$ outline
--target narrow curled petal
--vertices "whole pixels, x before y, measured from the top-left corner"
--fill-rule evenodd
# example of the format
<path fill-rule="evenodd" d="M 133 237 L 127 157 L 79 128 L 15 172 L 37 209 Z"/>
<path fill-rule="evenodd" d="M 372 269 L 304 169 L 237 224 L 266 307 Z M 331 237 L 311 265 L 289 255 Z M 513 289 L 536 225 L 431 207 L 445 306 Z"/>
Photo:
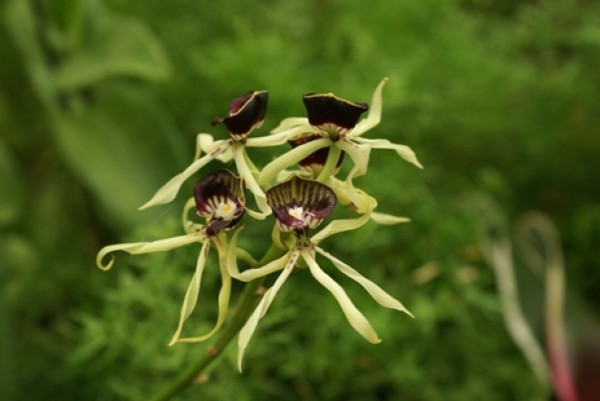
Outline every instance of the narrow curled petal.
<path fill-rule="evenodd" d="M 330 155 L 335 158 L 335 169 L 333 170 L 339 169 L 342 163 L 344 155 L 337 147 L 329 147 L 325 148 L 321 148 L 298 162 L 301 167 L 312 172 L 314 176 L 318 175 L 327 162 Z M 321 138 L 320 133 L 306 133 L 287 142 L 293 147 L 297 147 L 301 145 Z"/>
<path fill-rule="evenodd" d="M 200 289 L 202 276 L 208 253 L 210 246 L 210 241 L 205 241 L 200 251 L 197 262 L 195 271 L 189 284 L 180 311 L 180 316 L 178 325 L 175 333 L 169 344 L 172 345 L 178 342 L 184 324 L 195 308 Z"/>
<path fill-rule="evenodd" d="M 379 124 L 381 120 L 382 108 L 382 91 L 385 84 L 388 80 L 387 76 L 379 83 L 374 92 L 372 97 L 371 106 L 368 114 L 366 118 L 360 121 L 352 131 L 348 135 L 352 137 L 357 137 L 361 135 Z"/>
<path fill-rule="evenodd" d="M 227 273 L 232 277 L 238 280 L 246 282 L 251 281 L 257 278 L 263 277 L 276 271 L 283 269 L 289 258 L 287 254 L 259 268 L 252 268 L 240 273 L 237 263 L 237 254 L 236 250 L 237 244 L 237 239 L 241 230 L 241 228 L 234 232 L 230 241 L 226 259 Z"/>
<path fill-rule="evenodd" d="M 336 144 L 347 153 L 354 162 L 354 166 L 346 178 L 345 189 L 338 189 L 338 191 L 345 191 L 345 195 L 355 207 L 358 212 L 362 214 L 369 213 L 378 205 L 376 199 L 363 192 L 364 191 L 355 188 L 353 182 L 353 178 L 363 175 L 367 172 L 367 168 L 370 156 L 370 149 L 368 146 L 355 143 L 345 140 L 341 140 Z"/>
<path fill-rule="evenodd" d="M 246 155 L 243 146 L 233 145 L 232 149 L 236 167 L 239 173 L 243 178 L 247 187 L 254 196 L 258 207 L 261 213 L 254 212 L 252 217 L 260 219 L 263 219 L 271 213 L 271 211 L 267 204 L 266 195 L 259 186 L 246 161 Z"/>
<path fill-rule="evenodd" d="M 357 212 L 363 214 L 371 214 L 373 210 L 377 207 L 377 200 L 369 195 L 363 191 L 354 187 L 353 179 L 359 170 L 355 166 L 348 175 L 346 179 L 345 184 L 346 193 L 349 198 L 356 209 Z"/>
<path fill-rule="evenodd" d="M 229 148 L 229 142 L 224 142 L 223 144 L 213 150 L 212 152 L 205 155 L 191 164 L 182 172 L 173 177 L 158 190 L 151 199 L 139 208 L 139 210 L 147 209 L 147 208 L 171 202 L 176 196 L 180 188 L 185 181 L 195 173 L 226 150 Z"/>
<path fill-rule="evenodd" d="M 340 204 L 344 205 L 348 205 L 352 204 L 355 210 L 362 214 L 364 214 L 376 207 L 377 203 L 375 199 L 367 194 L 363 191 L 354 187 L 352 180 L 354 176 L 355 169 L 352 169 L 344 182 L 332 176 L 327 182 L 328 186 L 334 191 Z M 361 208 L 356 205 L 367 205 L 367 208 Z"/>
<path fill-rule="evenodd" d="M 365 174 L 367 171 L 371 148 L 369 146 L 355 143 L 351 142 L 347 140 L 341 140 L 336 143 L 336 146 L 340 147 L 343 151 L 347 153 L 354 163 L 356 171 L 354 173 L 354 178 Z"/>
<path fill-rule="evenodd" d="M 381 342 L 381 340 L 366 318 L 356 307 L 349 298 L 344 289 L 320 268 L 313 256 L 308 250 L 302 250 L 302 256 L 308 266 L 311 273 L 317 281 L 327 289 L 335 297 L 351 326 L 368 341 L 375 344 Z"/>
<path fill-rule="evenodd" d="M 331 214 L 337 202 L 334 192 L 326 185 L 316 181 L 308 180 L 293 176 L 287 181 L 273 187 L 267 191 L 267 202 L 272 209 L 275 216 L 282 231 L 305 231 L 310 228 L 315 228 L 321 223 L 323 219 Z"/>
<path fill-rule="evenodd" d="M 416 155 L 412 149 L 406 145 L 394 144 L 389 141 L 385 139 L 377 139 L 355 138 L 355 140 L 359 143 L 370 146 L 373 149 L 386 149 L 395 150 L 400 157 L 419 168 L 423 169 L 423 167 L 416 157 Z"/>
<path fill-rule="evenodd" d="M 412 317 L 414 317 L 402 304 L 370 280 L 361 275 L 360 273 L 351 267 L 324 250 L 316 246 L 316 251 L 327 258 L 344 274 L 362 286 L 378 304 L 384 307 L 397 310 L 405 313 Z"/>
<path fill-rule="evenodd" d="M 240 97 L 233 100 L 230 105 L 229 110 L 228 117 L 224 118 L 215 118 L 212 123 L 214 125 L 221 123 L 225 124 L 232 137 L 240 139 L 246 136 L 254 129 L 260 127 L 265 117 L 268 100 L 268 91 L 251 91 Z"/>
<path fill-rule="evenodd" d="M 260 320 L 265 315 L 273 300 L 293 270 L 299 255 L 299 251 L 293 251 L 292 253 L 285 255 L 287 259 L 287 262 L 282 272 L 276 280 L 272 287 L 267 290 L 256 308 L 240 332 L 238 340 L 238 368 L 241 373 L 243 356 L 246 348 Z"/>
<path fill-rule="evenodd" d="M 262 171 L 258 181 L 260 185 L 268 185 L 272 179 L 276 177 L 279 173 L 287 168 L 296 164 L 301 160 L 305 158 L 319 149 L 329 146 L 333 143 L 329 138 L 322 138 L 297 147 L 281 155 L 266 165 Z"/>
<path fill-rule="evenodd" d="M 222 326 L 227 316 L 230 302 L 232 281 L 230 275 L 228 274 L 226 262 L 226 248 L 219 246 L 217 247 L 219 254 L 219 263 L 222 285 L 218 297 L 218 315 L 217 320 L 213 328 L 207 333 L 201 336 L 184 338 L 179 338 L 179 336 L 183 322 L 181 321 L 176 334 L 177 338 L 174 336 L 170 346 L 175 342 L 190 343 L 202 342 L 212 337 Z M 200 284 L 198 283 L 198 293 Z M 189 317 L 189 313 L 185 318 Z"/>
<path fill-rule="evenodd" d="M 189 234 L 200 231 L 203 227 L 203 225 L 196 223 L 189 218 L 190 211 L 196 208 L 195 201 L 194 197 L 190 197 L 186 202 L 182 210 L 182 225 L 185 232 Z"/>
<path fill-rule="evenodd" d="M 249 265 L 254 266 L 258 265 L 258 262 L 249 251 L 239 247 L 236 249 L 236 253 L 237 259 L 244 261 L 249 264 Z"/>
<path fill-rule="evenodd" d="M 195 160 L 199 159 L 203 152 L 207 154 L 212 153 L 216 149 L 221 146 L 229 140 L 217 140 L 216 142 L 211 134 L 203 133 L 198 133 L 196 139 L 196 151 L 194 159 Z M 215 158 L 220 161 L 225 163 L 229 162 L 232 158 L 231 152 L 228 149 Z"/>
<path fill-rule="evenodd" d="M 281 235 L 281 231 L 278 225 L 274 224 L 271 233 L 271 238 L 273 243 L 277 248 L 282 249 L 286 249 L 286 248 L 282 241 Z"/>
<path fill-rule="evenodd" d="M 311 237 L 311 241 L 316 244 L 331 236 L 342 232 L 351 231 L 356 229 L 362 226 L 368 222 L 370 216 L 366 214 L 354 219 L 347 219 L 335 220 L 330 223 L 321 230 L 316 234 Z"/>
<path fill-rule="evenodd" d="M 313 128 L 306 117 L 290 117 L 282 120 L 278 126 L 272 130 L 271 129 L 271 134 L 275 134 L 294 129 L 300 129 L 300 133 L 308 132 L 313 130 Z"/>
<path fill-rule="evenodd" d="M 105 271 L 110 269 L 114 263 L 114 257 L 107 263 L 103 263 L 103 261 L 107 255 L 117 251 L 123 251 L 133 255 L 140 254 L 167 251 L 186 245 L 197 242 L 202 242 L 205 238 L 203 234 L 197 232 L 184 235 L 148 242 L 125 243 L 106 246 L 99 251 L 96 258 L 97 267 Z"/>
<path fill-rule="evenodd" d="M 386 225 L 390 225 L 410 222 L 410 218 L 400 216 L 396 216 L 388 214 L 376 212 L 372 212 L 370 218 L 375 222 L 379 224 Z"/>
<path fill-rule="evenodd" d="M 348 205 L 352 203 L 348 195 L 348 192 L 345 181 L 342 181 L 336 177 L 330 176 L 326 183 L 335 193 L 339 203 L 343 205 Z"/>
<path fill-rule="evenodd" d="M 304 126 L 299 126 L 288 130 L 276 133 L 270 135 L 253 138 L 248 138 L 245 143 L 245 147 L 268 147 L 280 145 L 285 143 L 290 140 L 307 131 L 312 129 L 312 127 L 305 128 Z"/>
<path fill-rule="evenodd" d="M 246 282 L 251 281 L 283 269 L 289 258 L 288 254 L 281 257 L 272 261 L 261 267 L 253 268 L 244 271 L 235 276 L 232 274 L 233 277 L 241 281 Z"/>

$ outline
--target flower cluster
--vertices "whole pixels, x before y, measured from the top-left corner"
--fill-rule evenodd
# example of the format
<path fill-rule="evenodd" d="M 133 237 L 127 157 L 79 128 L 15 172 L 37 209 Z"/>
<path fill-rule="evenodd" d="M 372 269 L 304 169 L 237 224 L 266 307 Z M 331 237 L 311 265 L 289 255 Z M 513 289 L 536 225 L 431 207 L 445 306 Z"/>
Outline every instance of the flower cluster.
<path fill-rule="evenodd" d="M 379 305 L 411 314 L 401 303 L 356 270 L 320 247 L 320 243 L 332 235 L 357 229 L 370 220 L 384 225 L 409 221 L 405 218 L 376 212 L 377 200 L 354 185 L 354 179 L 367 173 L 371 149 L 391 149 L 408 162 L 421 167 L 414 153 L 409 147 L 392 143 L 385 139 L 367 139 L 362 135 L 380 123 L 382 108 L 382 89 L 388 79 L 384 79 L 376 88 L 370 104 L 350 102 L 331 94 L 308 94 L 303 97 L 307 117 L 286 118 L 268 135 L 254 138 L 250 135 L 261 126 L 266 114 L 268 95 L 267 91 L 253 91 L 233 100 L 230 105 L 227 118 L 214 118 L 213 125 L 223 124 L 229 132 L 229 139 L 216 140 L 209 134 L 198 134 L 196 155 L 193 162 L 183 171 L 167 182 L 141 209 L 172 202 L 183 183 L 214 159 L 226 163 L 234 162 L 238 176 L 224 168 L 203 176 L 195 185 L 193 195 L 183 209 L 183 235 L 154 241 L 117 244 L 103 247 L 97 255 L 97 266 L 106 271 L 114 265 L 113 252 L 120 251 L 136 254 L 164 251 L 195 243 L 200 247 L 196 267 L 184 297 L 176 330 L 171 342 L 200 342 L 212 337 L 226 320 L 230 303 L 232 280 L 247 282 L 280 272 L 273 285 L 265 291 L 259 303 L 240 331 L 238 341 L 238 363 L 240 370 L 244 352 L 260 320 L 266 313 L 276 295 L 295 268 L 307 267 L 311 275 L 334 296 L 351 326 L 370 343 L 377 343 L 381 340 L 364 315 L 357 309 L 344 290 L 317 262 L 317 254 L 331 261 L 338 270 L 358 283 Z M 222 283 L 218 298 L 218 316 L 214 327 L 207 333 L 193 337 L 181 337 L 184 324 L 195 308 L 200 290 L 203 271 L 211 246 L 217 251 Z M 252 219 L 263 220 L 272 214 L 274 222 L 271 238 L 275 256 L 261 264 L 236 244 L 242 229 L 240 222 L 246 212 Z M 288 143 L 291 148 L 259 170 L 250 159 L 246 148 L 278 146 Z M 313 232 L 333 211 L 337 204 L 349 207 L 356 213 L 354 218 L 333 220 L 318 232 Z M 347 154 L 353 165 L 344 179 L 336 177 Z M 246 188 L 250 191 L 258 210 L 250 209 L 245 196 Z M 205 221 L 199 224 L 189 217 L 192 208 Z M 242 271 L 237 267 L 240 258 L 252 267 Z"/>

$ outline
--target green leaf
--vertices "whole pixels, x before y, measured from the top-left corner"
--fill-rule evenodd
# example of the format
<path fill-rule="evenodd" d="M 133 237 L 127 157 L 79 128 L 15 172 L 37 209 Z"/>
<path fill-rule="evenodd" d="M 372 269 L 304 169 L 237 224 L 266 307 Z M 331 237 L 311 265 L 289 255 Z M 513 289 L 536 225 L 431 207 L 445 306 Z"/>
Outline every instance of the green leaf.
<path fill-rule="evenodd" d="M 37 92 L 41 100 L 50 111 L 54 111 L 54 89 L 52 82 L 49 78 L 50 73 L 48 70 L 43 52 L 38 40 L 38 33 L 36 24 L 30 2 L 25 1 L 14 0 L 6 4 L 4 11 L 3 20 L 15 44 L 22 56 L 25 62 L 25 67 L 32 81 L 32 85 Z"/>
<path fill-rule="evenodd" d="M 11 224 L 19 219 L 20 213 L 23 190 L 23 182 L 17 171 L 16 164 L 8 151 L 2 142 L 0 142 L 0 188 L 3 188 L 0 192 L 0 227 Z"/>
<path fill-rule="evenodd" d="M 172 174 L 177 171 L 182 163 L 183 149 L 177 141 L 178 134 L 162 110 L 156 106 L 147 92 L 128 86 L 121 85 L 103 88 L 93 106 L 71 111 L 56 119 L 56 130 L 57 142 L 67 162 L 73 170 L 94 193 L 106 209 L 109 215 L 124 224 L 136 224 L 149 217 L 148 213 L 138 213 L 136 208 Z"/>
<path fill-rule="evenodd" d="M 110 77 L 122 76 L 133 77 L 150 80 L 160 80 L 165 78 L 169 75 L 170 69 L 168 59 L 161 44 L 150 30 L 142 23 L 132 18 L 112 17 L 107 24 L 101 25 L 100 32 L 96 32 L 90 39 L 89 43 L 82 46 L 80 51 L 75 53 L 62 64 L 55 73 L 54 78 L 57 88 L 64 90 L 72 90 L 97 84 Z"/>

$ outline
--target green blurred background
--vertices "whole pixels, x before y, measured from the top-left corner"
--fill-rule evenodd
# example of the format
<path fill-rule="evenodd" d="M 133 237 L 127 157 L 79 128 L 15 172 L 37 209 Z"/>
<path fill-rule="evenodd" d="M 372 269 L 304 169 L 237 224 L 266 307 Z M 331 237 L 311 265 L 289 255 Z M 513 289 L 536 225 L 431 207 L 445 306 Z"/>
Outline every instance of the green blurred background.
<path fill-rule="evenodd" d="M 196 132 L 209 132 L 225 138 L 223 127 L 212 128 L 209 121 L 225 114 L 230 100 L 251 89 L 269 89 L 270 102 L 263 134 L 289 115 L 305 115 L 300 96 L 308 92 L 332 92 L 350 100 L 368 102 L 378 81 L 387 75 L 382 124 L 366 135 L 410 145 L 426 168 L 420 172 L 387 150 L 373 154 L 368 175 L 357 183 L 378 200 L 382 211 L 411 217 L 411 224 L 390 227 L 371 224 L 327 241 L 323 246 L 398 297 L 417 316 L 416 320 L 377 307 L 358 287 L 336 275 L 384 339 L 377 347 L 364 342 L 349 326 L 332 297 L 304 271 L 294 273 L 262 323 L 247 352 L 242 376 L 235 369 L 235 345 L 210 371 L 210 380 L 185 392 L 179 399 L 292 400 L 550 400 L 552 390 L 539 383 L 506 329 L 493 272 L 483 250 L 500 232 L 512 237 L 514 223 L 525 211 L 541 211 L 557 225 L 565 258 L 569 345 L 574 359 L 586 333 L 597 333 L 600 304 L 600 268 L 597 255 L 600 235 L 600 4 L 590 0 L 404 0 L 369 2 L 355 0 L 249 1 L 8 0 L 2 3 L 0 61 L 0 388 L 3 400 L 145 400 L 206 351 L 204 345 L 166 346 L 176 325 L 180 303 L 195 263 L 196 247 L 148 257 L 121 258 L 112 272 L 102 273 L 95 266 L 95 254 L 102 245 L 124 241 L 150 240 L 180 233 L 179 214 L 185 195 L 170 205 L 139 213 L 136 208 L 193 158 Z M 543 279 L 514 253 L 521 303 L 535 335 L 543 345 Z M 189 333 L 206 330 L 215 317 L 219 276 L 211 258 L 198 310 L 189 324 Z M 257 258 L 267 246 L 268 227 L 250 227 L 243 243 Z M 260 166 L 284 148 L 250 153 Z"/>

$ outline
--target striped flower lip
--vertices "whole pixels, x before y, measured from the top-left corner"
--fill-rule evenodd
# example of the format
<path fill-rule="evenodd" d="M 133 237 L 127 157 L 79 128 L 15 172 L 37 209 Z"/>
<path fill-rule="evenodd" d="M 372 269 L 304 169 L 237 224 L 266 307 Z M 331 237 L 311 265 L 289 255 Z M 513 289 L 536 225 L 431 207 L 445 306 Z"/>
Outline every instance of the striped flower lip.
<path fill-rule="evenodd" d="M 368 110 L 368 105 L 364 103 L 355 103 L 336 97 L 333 93 L 321 94 L 311 93 L 303 96 L 303 101 L 306 109 L 309 122 L 311 125 L 329 133 L 336 133 L 343 134 L 355 127 L 361 115 Z"/>
<path fill-rule="evenodd" d="M 245 211 L 245 201 L 243 181 L 234 175 L 229 171 L 224 169 L 215 171 L 202 179 L 195 185 L 194 192 L 197 214 L 207 219 L 207 223 L 204 227 L 205 235 L 212 236 L 223 230 L 231 229 L 240 221 Z"/>
<path fill-rule="evenodd" d="M 305 158 L 299 161 L 298 163 L 302 168 L 313 171 L 316 175 L 320 171 L 325 164 L 328 158 L 330 147 L 319 149 Z M 322 136 L 316 133 L 307 133 L 287 142 L 294 148 L 309 142 L 322 138 Z M 341 152 L 337 162 L 336 163 L 336 169 L 341 166 L 345 153 Z"/>
<path fill-rule="evenodd" d="M 325 185 L 315 181 L 307 180 L 294 176 L 287 181 L 273 187 L 266 192 L 267 202 L 273 211 L 278 223 L 280 229 L 284 232 L 294 231 L 297 235 L 302 235 L 306 233 L 308 229 L 315 228 L 321 223 L 323 219 L 330 215 L 337 203 L 337 199 L 333 191 Z"/>
<path fill-rule="evenodd" d="M 212 125 L 223 123 L 227 127 L 230 134 L 234 139 L 239 140 L 247 136 L 252 131 L 262 125 L 265 117 L 268 100 L 268 91 L 250 91 L 244 95 L 235 99 L 230 103 L 228 117 L 224 118 L 217 117 L 212 121 Z"/>

